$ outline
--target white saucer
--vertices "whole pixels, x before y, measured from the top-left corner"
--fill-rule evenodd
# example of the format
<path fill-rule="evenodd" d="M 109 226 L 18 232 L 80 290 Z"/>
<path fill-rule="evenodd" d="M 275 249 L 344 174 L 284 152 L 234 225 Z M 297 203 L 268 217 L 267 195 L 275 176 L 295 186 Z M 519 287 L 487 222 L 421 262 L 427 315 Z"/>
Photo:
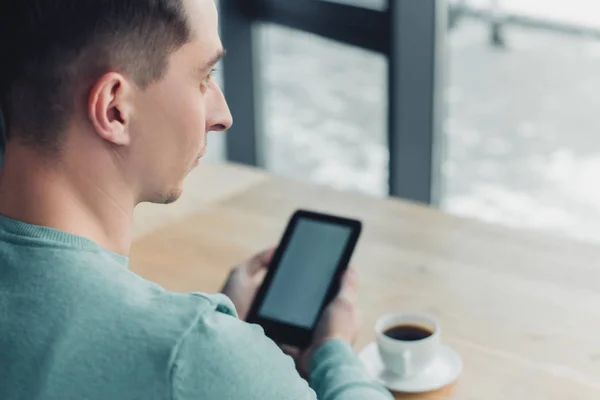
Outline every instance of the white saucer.
<path fill-rule="evenodd" d="M 359 357 L 365 366 L 368 373 L 373 380 L 393 391 L 408 393 L 419 393 L 433 391 L 440 389 L 456 381 L 463 369 L 463 363 L 459 355 L 453 349 L 448 346 L 442 346 L 438 356 L 431 366 L 420 374 L 410 378 L 399 378 L 386 371 L 380 357 L 376 343 L 373 342 L 368 345 L 360 352 Z"/>

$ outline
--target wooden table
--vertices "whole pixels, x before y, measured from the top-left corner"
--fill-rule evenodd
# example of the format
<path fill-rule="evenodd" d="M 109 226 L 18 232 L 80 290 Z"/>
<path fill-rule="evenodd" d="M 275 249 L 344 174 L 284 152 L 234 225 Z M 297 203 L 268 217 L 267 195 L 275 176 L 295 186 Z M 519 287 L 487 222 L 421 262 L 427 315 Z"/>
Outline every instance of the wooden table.
<path fill-rule="evenodd" d="M 435 314 L 442 322 L 443 340 L 461 353 L 465 363 L 464 373 L 456 384 L 438 392 L 417 396 L 397 394 L 401 399 L 527 400 L 600 399 L 600 247 L 459 219 L 424 207 L 394 200 L 379 200 L 360 195 L 274 177 L 263 172 L 232 165 L 202 165 L 188 180 L 184 198 L 174 206 L 143 206 L 137 211 L 135 229 L 136 238 L 131 255 L 132 269 L 174 291 L 218 291 L 232 266 L 256 252 L 277 242 L 291 213 L 301 207 L 360 218 L 364 223 L 364 232 L 353 260 L 361 276 L 360 305 L 365 314 L 364 328 L 356 346 L 359 350 L 374 338 L 373 325 L 378 316 L 392 310 L 417 310 Z"/>

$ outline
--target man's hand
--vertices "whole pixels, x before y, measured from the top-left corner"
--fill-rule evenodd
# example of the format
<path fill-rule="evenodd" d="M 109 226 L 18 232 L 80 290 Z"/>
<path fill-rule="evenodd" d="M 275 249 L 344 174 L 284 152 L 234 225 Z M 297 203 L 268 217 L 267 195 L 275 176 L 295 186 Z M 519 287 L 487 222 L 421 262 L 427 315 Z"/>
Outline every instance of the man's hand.
<path fill-rule="evenodd" d="M 283 351 L 295 359 L 297 368 L 302 376 L 307 379 L 310 373 L 309 368 L 311 359 L 313 355 L 323 343 L 329 340 L 340 339 L 352 344 L 356 341 L 362 325 L 360 314 L 356 305 L 357 292 L 358 288 L 358 277 L 355 270 L 349 269 L 344 276 L 339 294 L 330 305 L 326 308 L 321 317 L 313 336 L 313 341 L 310 347 L 303 352 L 299 352 L 295 349 L 286 346 L 282 346 Z"/>
<path fill-rule="evenodd" d="M 221 292 L 229 297 L 235 305 L 238 315 L 241 320 L 246 320 L 251 305 L 258 289 L 262 283 L 266 274 L 268 266 L 273 256 L 274 249 L 269 249 L 256 255 L 249 260 L 234 268 L 230 274 Z"/>

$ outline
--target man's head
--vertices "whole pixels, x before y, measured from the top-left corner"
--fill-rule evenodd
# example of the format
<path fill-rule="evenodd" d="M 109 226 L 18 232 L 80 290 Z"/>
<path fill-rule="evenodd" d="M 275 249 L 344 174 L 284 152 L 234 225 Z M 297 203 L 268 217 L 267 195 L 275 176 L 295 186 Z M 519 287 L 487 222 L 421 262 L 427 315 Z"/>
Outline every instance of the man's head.
<path fill-rule="evenodd" d="M 117 172 L 131 189 L 136 201 L 171 202 L 179 198 L 183 180 L 205 150 L 207 133 L 212 130 L 225 130 L 231 125 L 231 117 L 221 90 L 210 78 L 211 70 L 224 52 L 218 34 L 217 11 L 213 0 L 0 0 L 0 52 L 4 55 L 0 67 L 0 106 L 5 114 L 8 140 L 34 150 L 41 157 L 60 163 L 68 159 L 68 163 L 97 162 L 97 167 Z"/>

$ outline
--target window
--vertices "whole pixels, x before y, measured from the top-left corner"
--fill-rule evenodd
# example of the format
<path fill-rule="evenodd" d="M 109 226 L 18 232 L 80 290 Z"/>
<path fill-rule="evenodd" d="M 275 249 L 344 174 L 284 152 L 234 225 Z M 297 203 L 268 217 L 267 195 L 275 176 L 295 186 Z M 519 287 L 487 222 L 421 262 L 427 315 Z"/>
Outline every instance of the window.
<path fill-rule="evenodd" d="M 447 123 L 448 153 L 444 164 L 445 190 L 442 206 L 447 211 L 513 226 L 533 228 L 584 239 L 600 238 L 600 190 L 597 181 L 600 176 L 600 95 L 600 35 L 591 28 L 600 28 L 600 5 L 594 0 L 576 1 L 500 0 L 494 14 L 513 20 L 511 24 L 500 24 L 495 35 L 501 40 L 493 42 L 494 35 L 489 16 L 491 2 L 466 1 L 466 12 L 449 34 L 450 52 L 449 68 L 450 82 L 447 93 L 449 116 Z"/>
<path fill-rule="evenodd" d="M 264 154 L 267 168 L 276 173 L 294 178 L 305 179 L 345 189 L 356 190 L 375 195 L 384 196 L 388 191 L 387 108 L 387 59 L 381 55 L 321 38 L 314 35 L 271 24 L 261 24 L 260 29 L 260 49 L 261 55 L 260 86 L 264 102 L 262 106 L 265 132 Z"/>

